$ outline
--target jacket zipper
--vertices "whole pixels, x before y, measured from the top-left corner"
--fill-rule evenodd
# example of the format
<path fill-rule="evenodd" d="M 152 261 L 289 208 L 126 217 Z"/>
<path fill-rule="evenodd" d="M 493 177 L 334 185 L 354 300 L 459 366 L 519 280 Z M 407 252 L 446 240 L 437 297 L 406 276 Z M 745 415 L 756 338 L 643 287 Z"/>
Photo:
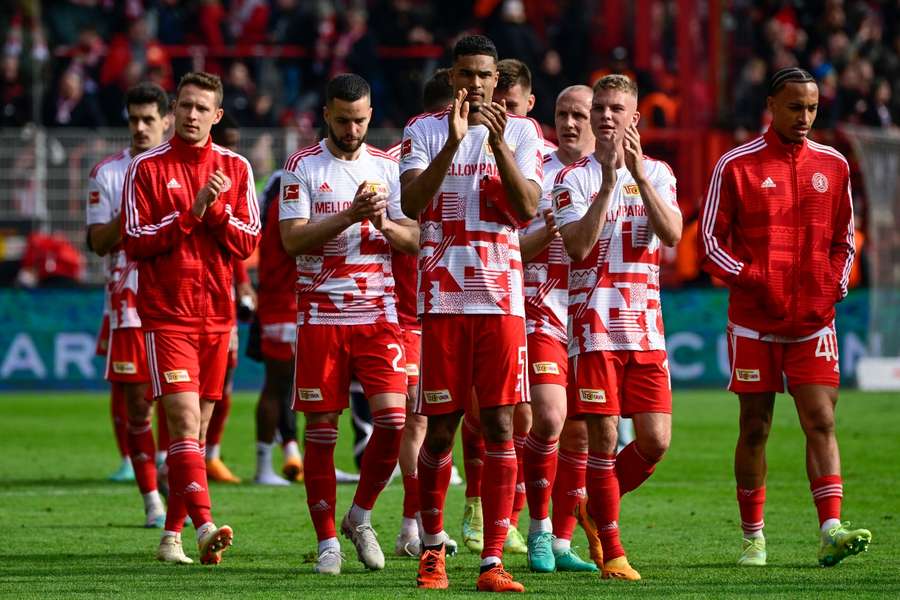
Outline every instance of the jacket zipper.
<path fill-rule="evenodd" d="M 794 229 L 796 233 L 794 236 L 794 253 L 792 259 L 793 264 L 791 286 L 789 291 L 791 299 L 790 317 L 792 324 L 797 324 L 797 271 L 800 248 L 800 199 L 797 175 L 797 164 L 796 155 L 792 150 L 791 155 L 791 165 L 792 187 L 793 196 L 791 204 L 794 217 Z"/>

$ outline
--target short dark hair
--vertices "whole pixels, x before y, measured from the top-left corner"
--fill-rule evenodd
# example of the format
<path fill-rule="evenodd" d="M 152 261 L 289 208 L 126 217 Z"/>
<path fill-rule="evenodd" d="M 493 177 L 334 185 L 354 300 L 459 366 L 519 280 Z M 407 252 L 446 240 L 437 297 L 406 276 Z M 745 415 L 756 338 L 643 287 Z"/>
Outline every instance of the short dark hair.
<path fill-rule="evenodd" d="M 126 91 L 125 98 L 126 111 L 132 105 L 141 105 L 154 104 L 157 106 L 160 116 L 164 116 L 168 114 L 170 110 L 170 102 L 167 94 L 159 85 L 148 82 L 144 82 L 134 85 Z"/>
<path fill-rule="evenodd" d="M 329 81 L 326 87 L 326 103 L 330 104 L 332 100 L 337 99 L 349 102 L 354 102 L 362 98 L 371 96 L 371 89 L 367 81 L 362 77 L 356 74 L 350 73 L 345 73 L 336 76 Z"/>
<path fill-rule="evenodd" d="M 532 88 L 532 78 L 530 70 L 525 63 L 516 59 L 502 59 L 497 64 L 499 75 L 496 89 L 503 91 L 507 91 L 518 84 L 526 94 L 530 93 Z"/>
<path fill-rule="evenodd" d="M 450 79 L 450 69 L 444 68 L 436 70 L 432 76 L 425 84 L 423 92 L 423 106 L 426 111 L 435 111 L 441 109 L 452 101 L 453 97 L 453 89 Z"/>
<path fill-rule="evenodd" d="M 217 104 L 215 108 L 221 108 L 224 94 L 222 81 L 218 75 L 205 72 L 189 72 L 180 79 L 176 92 L 176 99 L 180 94 L 181 89 L 187 85 L 192 85 L 201 89 L 214 92 Z"/>
<path fill-rule="evenodd" d="M 225 137 L 225 132 L 229 130 L 239 130 L 240 126 L 235 117 L 230 113 L 225 111 L 218 123 L 213 124 L 211 128 L 210 133 L 213 142 L 222 146 L 226 141 Z"/>
<path fill-rule="evenodd" d="M 778 70 L 769 80 L 768 96 L 774 96 L 789 83 L 816 83 L 815 78 L 806 70 L 796 67 L 789 67 Z"/>
<path fill-rule="evenodd" d="M 487 37 L 480 35 L 470 35 L 462 38 L 454 45 L 452 56 L 454 62 L 460 57 L 464 56 L 481 55 L 493 57 L 495 63 L 498 59 L 498 54 L 494 43 Z"/>

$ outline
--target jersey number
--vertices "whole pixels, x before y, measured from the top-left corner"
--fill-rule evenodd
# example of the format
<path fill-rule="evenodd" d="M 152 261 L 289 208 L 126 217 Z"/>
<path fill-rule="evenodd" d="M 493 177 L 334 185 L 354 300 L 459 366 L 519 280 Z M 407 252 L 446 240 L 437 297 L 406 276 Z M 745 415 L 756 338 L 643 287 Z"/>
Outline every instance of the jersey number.
<path fill-rule="evenodd" d="M 399 344 L 393 343 L 387 345 L 387 349 L 396 351 L 396 356 L 392 359 L 392 365 L 394 370 L 402 373 L 406 374 L 406 370 L 405 365 L 401 367 L 400 363 L 403 359 L 403 348 Z"/>
<path fill-rule="evenodd" d="M 817 347 L 815 353 L 815 357 L 824 357 L 826 361 L 838 360 L 838 351 L 836 337 L 834 334 L 826 334 L 818 337 Z"/>

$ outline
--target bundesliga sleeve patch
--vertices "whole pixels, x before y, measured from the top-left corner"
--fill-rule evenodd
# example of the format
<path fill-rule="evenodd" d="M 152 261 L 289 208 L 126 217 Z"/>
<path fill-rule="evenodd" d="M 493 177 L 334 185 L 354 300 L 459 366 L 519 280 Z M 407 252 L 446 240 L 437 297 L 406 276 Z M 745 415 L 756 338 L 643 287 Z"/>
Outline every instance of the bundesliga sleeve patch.
<path fill-rule="evenodd" d="M 412 138 L 408 138 L 404 140 L 403 139 L 400 150 L 400 155 L 401 159 L 406 157 L 412 153 Z"/>
<path fill-rule="evenodd" d="M 572 205 L 572 202 L 570 192 L 566 190 L 562 191 L 554 197 L 554 202 L 556 210 L 560 211 Z"/>
<path fill-rule="evenodd" d="M 299 184 L 289 184 L 284 186 L 283 191 L 282 198 L 284 202 L 294 202 L 299 201 L 300 197 L 300 188 Z"/>
<path fill-rule="evenodd" d="M 100 203 L 100 192 L 95 190 L 96 191 L 91 191 L 89 195 L 89 204 L 92 205 L 96 205 Z"/>

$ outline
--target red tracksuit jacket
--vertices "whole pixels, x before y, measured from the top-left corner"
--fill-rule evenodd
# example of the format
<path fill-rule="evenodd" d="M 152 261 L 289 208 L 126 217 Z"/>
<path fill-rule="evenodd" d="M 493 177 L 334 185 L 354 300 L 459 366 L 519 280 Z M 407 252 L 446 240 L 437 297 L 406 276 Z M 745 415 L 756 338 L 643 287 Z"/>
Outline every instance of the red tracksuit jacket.
<path fill-rule="evenodd" d="M 122 226 L 124 247 L 129 258 L 138 261 L 140 285 L 137 306 L 144 329 L 190 332 L 229 332 L 234 318 L 232 257 L 247 258 L 258 244 L 260 221 L 251 168 L 247 160 L 233 152 L 207 141 L 203 147 L 190 146 L 176 135 L 169 142 L 135 157 L 127 171 L 123 193 Z M 222 170 L 232 183 L 206 211 L 202 219 L 197 219 L 190 210 L 198 192 L 217 168 Z"/>
<path fill-rule="evenodd" d="M 766 134 L 723 155 L 715 167 L 700 215 L 700 254 L 703 268 L 712 275 L 724 280 L 730 290 L 728 315 L 731 322 L 763 333 L 792 337 L 806 336 L 829 324 L 835 318 L 834 304 L 845 297 L 854 254 L 854 228 L 848 163 L 842 155 L 831 147 L 807 140 L 800 144 L 784 144 L 771 128 Z"/>

